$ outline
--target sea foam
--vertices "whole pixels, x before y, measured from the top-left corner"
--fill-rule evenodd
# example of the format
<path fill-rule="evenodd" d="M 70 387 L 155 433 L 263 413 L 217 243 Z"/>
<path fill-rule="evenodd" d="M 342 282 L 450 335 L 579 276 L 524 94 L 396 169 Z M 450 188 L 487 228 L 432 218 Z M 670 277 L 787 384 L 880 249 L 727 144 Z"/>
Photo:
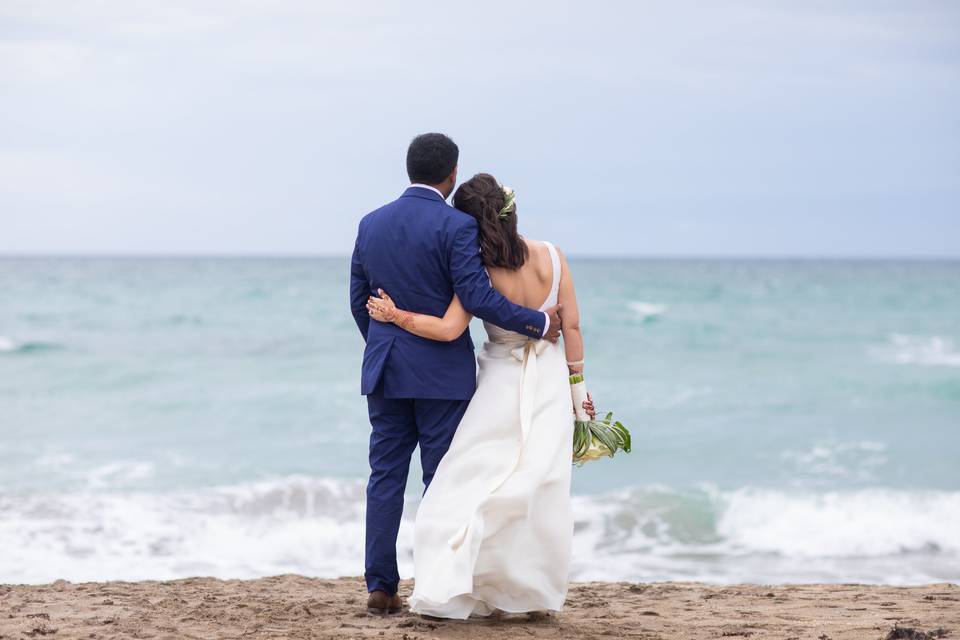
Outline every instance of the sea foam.
<path fill-rule="evenodd" d="M 662 487 L 644 487 L 608 494 L 574 496 L 575 527 L 571 579 L 627 580 L 636 581 L 679 579 L 731 582 L 851 581 L 904 583 L 960 581 L 960 492 L 872 490 L 816 493 L 794 493 L 753 488 L 725 491 L 707 487 L 683 491 Z M 17 552 L 0 555 L 0 582 L 45 582 L 49 580 L 168 579 L 198 575 L 245 578 L 291 572 L 328 577 L 363 573 L 364 487 L 361 481 L 291 476 L 256 482 L 197 490 L 156 493 L 82 490 L 78 492 L 0 496 L 0 546 Z M 400 572 L 405 578 L 413 575 L 412 543 L 416 496 L 409 497 L 398 540 Z"/>
<path fill-rule="evenodd" d="M 925 336 L 898 334 L 894 333 L 889 336 L 887 345 L 871 349 L 879 359 L 899 364 L 960 367 L 960 352 L 955 347 L 951 339 L 939 336 Z"/>
<path fill-rule="evenodd" d="M 39 342 L 21 342 L 7 336 L 0 336 L 0 354 L 12 354 L 33 352 L 55 350 L 62 349 L 61 345 L 53 343 Z"/>
<path fill-rule="evenodd" d="M 641 321 L 646 321 L 655 319 L 663 315 L 668 310 L 668 306 L 664 304 L 660 304 L 641 301 L 631 301 L 629 306 Z"/>

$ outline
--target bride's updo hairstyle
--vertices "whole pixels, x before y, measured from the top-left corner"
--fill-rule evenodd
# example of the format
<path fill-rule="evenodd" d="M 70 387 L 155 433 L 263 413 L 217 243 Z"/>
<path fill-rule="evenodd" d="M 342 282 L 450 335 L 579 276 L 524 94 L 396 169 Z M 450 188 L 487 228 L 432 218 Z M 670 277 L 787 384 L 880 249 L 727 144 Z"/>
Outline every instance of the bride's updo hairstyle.
<path fill-rule="evenodd" d="M 507 199 L 503 189 L 491 174 L 479 173 L 459 186 L 454 195 L 453 202 L 455 208 L 472 216 L 477 220 L 479 227 L 479 236 L 482 262 L 488 267 L 497 267 L 516 270 L 524 264 L 528 256 L 528 248 L 517 230 L 516 206 L 514 202 L 506 210 Z"/>

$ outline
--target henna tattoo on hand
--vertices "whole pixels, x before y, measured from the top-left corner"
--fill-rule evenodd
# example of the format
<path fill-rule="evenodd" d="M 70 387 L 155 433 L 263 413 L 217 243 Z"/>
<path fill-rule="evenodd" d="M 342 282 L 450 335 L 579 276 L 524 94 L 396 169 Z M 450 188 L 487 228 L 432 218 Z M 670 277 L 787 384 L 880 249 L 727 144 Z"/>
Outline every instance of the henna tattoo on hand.
<path fill-rule="evenodd" d="M 416 314 L 411 312 L 393 308 L 390 314 L 391 318 L 390 321 L 408 331 L 413 331 L 416 326 Z"/>

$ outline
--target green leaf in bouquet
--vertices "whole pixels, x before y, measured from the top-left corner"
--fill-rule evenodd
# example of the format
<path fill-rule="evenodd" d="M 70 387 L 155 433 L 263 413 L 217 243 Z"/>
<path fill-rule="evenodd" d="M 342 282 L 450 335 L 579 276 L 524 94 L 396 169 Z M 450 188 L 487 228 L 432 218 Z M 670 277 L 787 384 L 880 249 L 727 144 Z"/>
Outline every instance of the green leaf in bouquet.
<path fill-rule="evenodd" d="M 575 421 L 573 439 L 573 462 L 579 466 L 590 460 L 596 459 L 600 457 L 613 457 L 619 449 L 627 453 L 631 452 L 631 439 L 629 430 L 619 421 L 613 422 L 611 411 L 601 420 Z"/>
<path fill-rule="evenodd" d="M 631 435 L 628 429 L 620 422 L 616 421 L 612 426 L 612 428 L 617 434 L 620 440 L 620 446 L 625 453 L 631 453 Z"/>

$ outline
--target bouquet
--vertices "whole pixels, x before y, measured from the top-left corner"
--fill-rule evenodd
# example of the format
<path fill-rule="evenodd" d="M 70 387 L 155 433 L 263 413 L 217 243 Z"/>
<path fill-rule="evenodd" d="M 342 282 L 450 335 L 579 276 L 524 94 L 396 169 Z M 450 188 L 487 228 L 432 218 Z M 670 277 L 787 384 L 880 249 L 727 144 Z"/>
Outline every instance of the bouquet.
<path fill-rule="evenodd" d="M 627 453 L 631 452 L 631 438 L 629 430 L 618 421 L 614 423 L 611 412 L 607 413 L 603 420 L 593 419 L 586 413 L 582 406 L 587 399 L 587 390 L 582 374 L 574 374 L 569 377 L 575 413 L 573 441 L 573 463 L 581 467 L 585 462 L 606 456 L 612 458 L 619 449 Z"/>

